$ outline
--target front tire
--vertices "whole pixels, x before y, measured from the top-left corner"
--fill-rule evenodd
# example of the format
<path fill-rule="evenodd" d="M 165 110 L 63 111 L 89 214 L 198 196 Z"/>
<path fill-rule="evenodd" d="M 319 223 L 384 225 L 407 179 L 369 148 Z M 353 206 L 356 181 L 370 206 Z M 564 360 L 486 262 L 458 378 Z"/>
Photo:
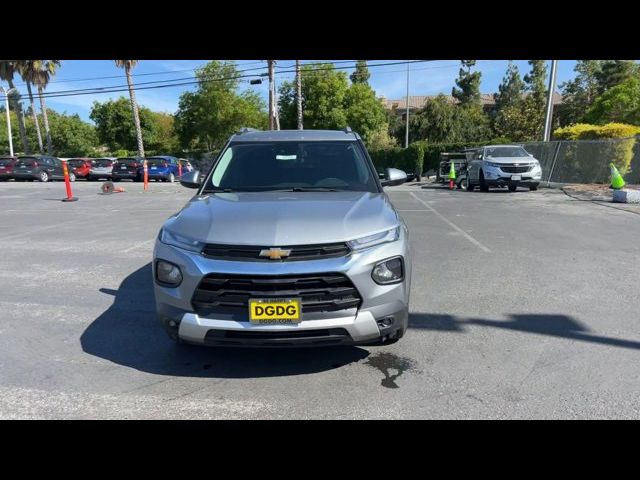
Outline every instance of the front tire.
<path fill-rule="evenodd" d="M 175 181 L 175 175 L 172 173 L 171 172 L 168 178 L 168 182 L 170 183 L 174 183 Z"/>
<path fill-rule="evenodd" d="M 469 192 L 473 192 L 475 188 L 475 187 L 471 182 L 469 174 L 467 174 L 467 175 L 465 178 L 465 190 Z"/>
<path fill-rule="evenodd" d="M 488 192 L 489 190 L 489 188 L 485 181 L 483 172 L 481 170 L 480 173 L 479 179 L 480 187 L 480 191 L 484 192 Z"/>
<path fill-rule="evenodd" d="M 538 189 L 538 185 L 531 185 L 530 187 L 529 185 L 529 190 L 532 191 L 537 191 Z"/>
<path fill-rule="evenodd" d="M 48 182 L 49 180 L 49 176 L 47 172 L 45 171 L 41 171 L 39 174 L 38 178 L 39 182 Z"/>

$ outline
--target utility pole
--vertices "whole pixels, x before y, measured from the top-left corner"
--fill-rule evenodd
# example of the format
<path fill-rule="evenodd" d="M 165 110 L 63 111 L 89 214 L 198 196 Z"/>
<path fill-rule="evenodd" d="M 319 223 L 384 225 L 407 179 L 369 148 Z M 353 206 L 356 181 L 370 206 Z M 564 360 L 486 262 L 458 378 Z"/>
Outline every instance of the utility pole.
<path fill-rule="evenodd" d="M 303 125 L 302 102 L 301 77 L 300 61 L 296 59 L 296 92 L 297 114 L 297 130 L 303 130 Z"/>
<path fill-rule="evenodd" d="M 544 130 L 544 141 L 546 142 L 550 141 L 551 131 L 552 127 L 553 107 L 553 101 L 556 82 L 557 68 L 557 60 L 552 60 L 547 102 L 546 109 L 546 114 Z"/>
<path fill-rule="evenodd" d="M 269 129 L 274 131 L 275 127 L 274 102 L 275 101 L 274 94 L 274 60 L 267 60 L 268 64 L 269 91 Z"/>
<path fill-rule="evenodd" d="M 406 81 L 407 79 L 406 98 L 406 122 L 405 143 L 405 148 L 408 148 L 409 142 L 409 63 L 407 63 L 407 76 Z"/>
<path fill-rule="evenodd" d="M 8 135 L 9 145 L 10 156 L 14 156 L 11 127 L 10 118 L 9 99 L 8 101 L 9 93 L 16 89 L 5 90 L 4 87 L 0 87 L 0 91 L 5 95 L 5 104 L 6 118 Z"/>

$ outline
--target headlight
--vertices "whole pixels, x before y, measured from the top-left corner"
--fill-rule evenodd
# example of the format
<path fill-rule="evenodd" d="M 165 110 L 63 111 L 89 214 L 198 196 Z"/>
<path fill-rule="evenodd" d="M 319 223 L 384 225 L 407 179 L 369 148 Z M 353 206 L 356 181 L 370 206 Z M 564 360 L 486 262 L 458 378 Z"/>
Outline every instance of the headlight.
<path fill-rule="evenodd" d="M 158 283 L 168 286 L 173 287 L 177 287 L 181 282 L 183 277 L 180 268 L 176 265 L 166 261 L 162 260 L 158 260 L 156 263 L 156 279 Z"/>
<path fill-rule="evenodd" d="M 486 166 L 498 168 L 500 167 L 500 164 L 486 161 L 485 164 Z"/>
<path fill-rule="evenodd" d="M 400 232 L 400 226 L 399 226 L 392 229 L 382 232 L 353 240 L 347 242 L 350 248 L 354 250 L 360 250 L 381 244 L 398 240 Z"/>
<path fill-rule="evenodd" d="M 163 228 L 160 233 L 160 241 L 163 243 L 187 250 L 200 253 L 204 247 L 204 243 L 169 231 L 165 228 Z"/>
<path fill-rule="evenodd" d="M 372 271 L 372 279 L 377 283 L 383 285 L 397 283 L 402 281 L 404 276 L 403 262 L 401 257 L 395 257 L 376 264 Z"/>

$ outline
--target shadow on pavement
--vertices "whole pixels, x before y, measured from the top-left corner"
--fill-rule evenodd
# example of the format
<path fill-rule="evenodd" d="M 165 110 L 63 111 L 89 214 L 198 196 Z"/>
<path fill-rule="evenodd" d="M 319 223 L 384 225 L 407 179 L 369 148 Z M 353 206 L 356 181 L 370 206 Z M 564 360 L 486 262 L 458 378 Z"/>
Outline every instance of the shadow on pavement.
<path fill-rule="evenodd" d="M 416 313 L 409 316 L 409 328 L 439 331 L 464 332 L 467 325 L 502 329 L 544 335 L 617 347 L 636 349 L 640 349 L 640 341 L 621 339 L 591 334 L 587 327 L 572 317 L 560 314 L 509 314 L 510 321 L 501 321 L 471 318 L 466 320 L 447 315 Z"/>
<path fill-rule="evenodd" d="M 80 341 L 84 352 L 137 370 L 161 375 L 221 378 L 247 378 L 296 375 L 315 373 L 337 368 L 366 358 L 370 354 L 367 350 L 356 347 L 339 347 L 284 349 L 213 348 L 188 345 L 176 345 L 170 340 L 156 319 L 151 267 L 150 263 L 127 276 L 116 291 L 109 289 L 100 289 L 102 293 L 114 296 L 114 303 L 88 326 L 81 336 Z"/>

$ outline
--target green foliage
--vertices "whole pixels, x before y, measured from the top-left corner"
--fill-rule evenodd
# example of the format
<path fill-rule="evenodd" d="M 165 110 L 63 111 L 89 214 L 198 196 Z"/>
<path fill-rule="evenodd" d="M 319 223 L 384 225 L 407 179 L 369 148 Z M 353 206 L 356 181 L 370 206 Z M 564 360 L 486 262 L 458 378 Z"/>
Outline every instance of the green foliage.
<path fill-rule="evenodd" d="M 585 113 L 589 108 L 597 96 L 600 88 L 599 84 L 600 74 L 602 67 L 602 61 L 598 60 L 578 60 L 574 69 L 576 73 L 576 77 L 572 80 L 565 82 L 560 86 L 562 90 L 563 102 L 557 109 L 556 115 L 561 126 L 570 125 L 581 121 Z"/>
<path fill-rule="evenodd" d="M 463 105 L 480 105 L 480 90 L 481 72 L 471 72 L 471 69 L 476 65 L 476 60 L 461 60 L 462 66 L 459 71 L 459 75 L 456 81 L 456 85 L 460 88 L 452 87 L 452 96 L 458 100 Z"/>
<path fill-rule="evenodd" d="M 442 94 L 437 97 L 428 100 L 423 109 L 410 118 L 410 138 L 414 139 L 425 140 L 432 143 L 472 141 L 490 137 L 489 121 L 480 106 L 472 105 L 455 104 L 447 97 Z"/>
<path fill-rule="evenodd" d="M 344 105 L 346 116 L 346 122 L 354 131 L 360 134 L 364 141 L 367 145 L 372 135 L 382 129 L 387 127 L 385 110 L 381 102 L 377 99 L 374 91 L 365 83 L 354 83 L 348 89 L 345 96 Z M 305 116 L 305 125 L 306 123 L 306 114 Z"/>
<path fill-rule="evenodd" d="M 266 105 L 257 93 L 250 91 L 238 93 L 239 82 L 237 69 L 234 62 L 212 61 L 196 71 L 196 76 L 200 82 L 195 92 L 185 92 L 180 97 L 178 111 L 175 116 L 175 129 L 183 148 L 196 150 L 200 149 L 210 151 L 220 148 L 228 138 L 242 127 L 266 128 L 267 124 Z"/>
<path fill-rule="evenodd" d="M 397 142 L 395 138 L 389 133 L 389 128 L 386 122 L 382 127 L 375 131 L 370 134 L 368 139 L 366 143 L 367 148 L 371 150 L 383 150 L 390 149 L 397 146 Z"/>
<path fill-rule="evenodd" d="M 615 122 L 640 125 L 640 76 L 632 76 L 621 83 L 609 89 L 596 99 L 594 103 L 584 116 L 584 120 L 590 123 L 597 124 L 602 124 Z"/>
<path fill-rule="evenodd" d="M 370 73 L 369 73 L 366 60 L 357 60 L 356 63 L 355 71 L 351 74 L 350 78 L 352 83 L 360 83 L 368 85 L 368 81 L 370 77 Z"/>
<path fill-rule="evenodd" d="M 416 175 L 422 175 L 424 168 L 424 159 L 426 142 L 414 142 L 406 148 L 394 147 L 388 149 L 374 150 L 369 151 L 371 157 L 377 170 L 381 173 L 386 168 L 397 168 Z"/>
<path fill-rule="evenodd" d="M 578 124 L 558 129 L 554 133 L 554 137 L 560 140 L 571 140 L 576 142 L 569 145 L 565 153 L 566 157 L 566 163 L 574 168 L 582 180 L 593 179 L 602 181 L 606 177 L 607 165 L 612 162 L 618 169 L 623 176 L 629 173 L 634 147 L 636 143 L 636 135 L 640 135 L 640 126 L 617 123 L 610 123 L 605 125 Z M 584 142 L 587 140 L 611 140 L 596 142 Z"/>
<path fill-rule="evenodd" d="M 494 121 L 494 132 L 499 136 L 503 136 L 518 142 L 531 141 L 536 141 L 541 139 L 543 135 L 544 123 L 544 109 L 541 110 L 534 95 L 527 95 L 520 103 L 508 106 L 498 111 Z"/>
<path fill-rule="evenodd" d="M 109 100 L 102 103 L 94 101 L 90 114 L 90 118 L 95 122 L 99 140 L 111 150 L 123 149 L 130 150 L 137 150 L 136 133 L 135 126 L 131 111 L 131 105 L 130 100 L 124 97 L 121 97 L 116 100 Z M 139 107 L 139 114 L 143 138 L 147 139 L 156 136 L 156 127 L 154 120 L 153 113 L 147 108 L 143 107 Z"/>
<path fill-rule="evenodd" d="M 494 94 L 494 98 L 496 103 L 496 108 L 499 110 L 506 107 L 520 104 L 522 100 L 522 95 L 524 91 L 525 85 L 522 79 L 521 79 L 517 65 L 510 61 L 509 62 L 507 71 L 501 83 L 498 88 L 499 92 Z"/>
<path fill-rule="evenodd" d="M 600 70 L 596 74 L 598 81 L 598 93 L 602 94 L 606 92 L 610 89 L 622 83 L 634 75 L 638 75 L 638 66 L 633 60 L 610 60 L 606 61 L 602 61 Z"/>
<path fill-rule="evenodd" d="M 346 72 L 336 71 L 332 64 L 318 64 L 316 65 L 302 65 L 301 72 L 302 105 L 305 129 L 341 129 L 346 127 L 348 121 L 345 103 L 349 86 Z M 297 124 L 296 101 L 296 91 L 295 82 L 282 82 L 279 91 L 280 95 L 279 104 L 280 121 L 282 129 L 295 129 Z"/>
<path fill-rule="evenodd" d="M 62 157 L 86 156 L 94 151 L 98 143 L 98 138 L 94 127 L 90 124 L 81 120 L 77 114 L 69 115 L 48 109 L 48 117 L 54 150 L 53 154 Z M 21 147 L 15 112 L 11 111 L 10 115 L 11 119 L 14 154 L 24 154 Z M 37 145 L 36 130 L 31 115 L 25 115 L 25 123 L 28 140 L 33 145 Z M 6 125 L 0 129 L 0 154 L 9 154 Z M 2 109 L 2 120 L 6 118 Z M 41 114 L 38 121 L 42 122 Z"/>
<path fill-rule="evenodd" d="M 545 60 L 530 60 L 528 62 L 531 66 L 531 70 L 528 74 L 524 76 L 524 81 L 526 85 L 526 90 L 531 93 L 533 100 L 532 106 L 539 110 L 543 116 L 546 103 L 547 90 L 546 85 L 547 69 Z"/>

